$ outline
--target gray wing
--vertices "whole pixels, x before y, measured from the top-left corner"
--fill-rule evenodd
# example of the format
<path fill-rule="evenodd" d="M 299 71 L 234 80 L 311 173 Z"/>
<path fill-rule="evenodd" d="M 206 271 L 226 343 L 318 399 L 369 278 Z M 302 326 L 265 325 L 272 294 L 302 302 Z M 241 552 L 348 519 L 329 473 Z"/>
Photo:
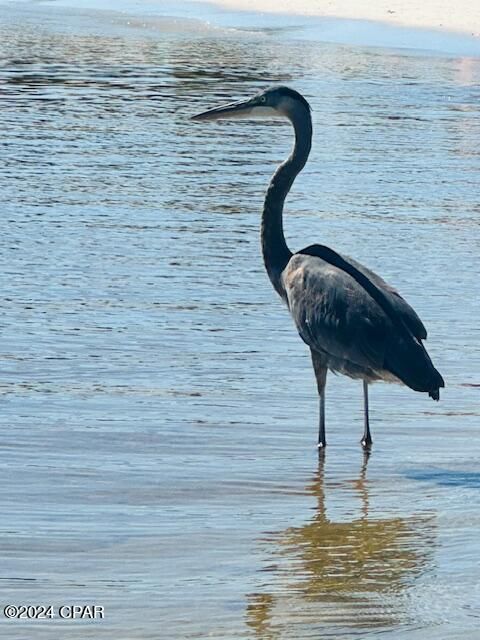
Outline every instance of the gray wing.
<path fill-rule="evenodd" d="M 283 273 L 283 281 L 288 305 L 298 331 L 304 342 L 314 350 L 325 353 L 340 361 L 348 361 L 358 367 L 378 371 L 384 368 L 385 352 L 394 331 L 390 319 L 359 283 L 349 274 L 318 257 L 304 254 L 294 254 Z M 354 263 L 355 267 L 374 280 L 378 287 L 383 281 L 360 265 Z M 400 297 L 398 304 L 410 308 Z M 390 288 L 389 295 L 395 296 Z"/>
<path fill-rule="evenodd" d="M 416 338 L 424 341 L 427 337 L 427 330 L 414 310 L 397 291 L 396 289 L 384 281 L 381 277 L 353 259 L 347 256 L 341 256 L 348 261 L 371 280 L 388 297 L 393 308 L 402 318 L 404 322 Z"/>

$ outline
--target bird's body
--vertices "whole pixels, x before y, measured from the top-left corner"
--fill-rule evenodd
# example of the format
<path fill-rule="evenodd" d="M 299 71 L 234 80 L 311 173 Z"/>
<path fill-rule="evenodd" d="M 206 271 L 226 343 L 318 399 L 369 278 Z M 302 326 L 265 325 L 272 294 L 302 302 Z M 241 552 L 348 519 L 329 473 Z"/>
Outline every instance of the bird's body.
<path fill-rule="evenodd" d="M 428 333 L 417 314 L 395 289 L 373 272 L 354 260 L 322 245 L 313 245 L 293 254 L 286 244 L 283 232 L 283 204 L 295 178 L 305 165 L 311 148 L 312 128 L 309 104 L 299 93 L 286 87 L 278 87 L 261 93 L 250 100 L 207 111 L 193 119 L 214 119 L 274 115 L 288 118 L 295 129 L 295 144 L 291 155 L 280 165 L 272 178 L 265 198 L 261 228 L 262 251 L 266 269 L 273 286 L 288 307 L 300 336 L 310 349 L 320 398 L 319 447 L 325 447 L 325 384 L 328 370 L 364 381 L 365 428 L 362 444 L 367 450 L 371 444 L 368 414 L 368 384 L 378 380 L 402 383 L 414 390 L 427 393 L 435 400 L 439 400 L 439 388 L 445 386 L 442 377 L 434 367 L 422 343 Z"/>
<path fill-rule="evenodd" d="M 378 276 L 357 262 L 320 245 L 313 245 L 293 255 L 282 274 L 286 300 L 300 336 L 309 347 L 318 353 L 328 370 L 355 378 L 365 380 L 369 383 L 380 380 L 403 383 L 418 391 L 431 391 L 437 383 L 431 362 L 420 341 L 426 336 L 425 328 L 415 312 L 395 290 Z M 338 266 L 337 257 L 355 274 L 359 273 L 370 286 L 370 292 L 350 273 Z M 377 303 L 373 295 L 382 301 Z"/>

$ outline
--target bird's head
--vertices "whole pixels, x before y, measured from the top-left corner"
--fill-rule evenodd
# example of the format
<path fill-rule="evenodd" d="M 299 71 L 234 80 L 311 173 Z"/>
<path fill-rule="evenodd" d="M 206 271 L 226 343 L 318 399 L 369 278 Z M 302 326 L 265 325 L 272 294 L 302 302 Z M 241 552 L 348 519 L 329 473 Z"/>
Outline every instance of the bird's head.
<path fill-rule="evenodd" d="M 310 106 L 306 99 L 298 92 L 288 87 L 282 86 L 270 88 L 260 92 L 251 98 L 231 103 L 214 108 L 193 116 L 192 120 L 198 121 L 240 118 L 246 119 L 257 118 L 270 118 L 274 117 L 287 118 L 291 120 L 295 113 L 300 110 L 310 112 Z"/>

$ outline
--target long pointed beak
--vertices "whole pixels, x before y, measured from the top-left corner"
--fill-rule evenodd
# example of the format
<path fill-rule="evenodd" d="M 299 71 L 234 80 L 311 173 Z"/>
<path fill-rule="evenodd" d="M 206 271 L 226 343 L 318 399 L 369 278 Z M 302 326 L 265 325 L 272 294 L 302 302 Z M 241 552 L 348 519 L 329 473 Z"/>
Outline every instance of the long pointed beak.
<path fill-rule="evenodd" d="M 192 116 L 191 119 L 195 121 L 209 121 L 222 119 L 243 118 L 249 115 L 253 107 L 252 100 L 250 99 L 235 102 L 220 106 Z"/>

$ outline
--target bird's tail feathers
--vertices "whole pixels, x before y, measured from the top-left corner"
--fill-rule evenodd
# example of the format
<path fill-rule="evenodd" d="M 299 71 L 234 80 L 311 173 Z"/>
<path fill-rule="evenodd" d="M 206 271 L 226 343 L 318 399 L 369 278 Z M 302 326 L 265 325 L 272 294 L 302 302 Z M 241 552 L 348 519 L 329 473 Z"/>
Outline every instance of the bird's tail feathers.
<path fill-rule="evenodd" d="M 442 376 L 434 366 L 426 350 L 421 341 L 416 339 L 412 335 L 412 340 L 400 340 L 392 349 L 387 349 L 385 361 L 389 369 L 393 373 L 405 384 L 416 391 L 423 392 L 427 392 L 432 399 L 438 401 L 440 397 L 439 389 L 445 386 Z"/>
<path fill-rule="evenodd" d="M 440 397 L 440 392 L 438 387 L 437 389 L 430 391 L 429 392 L 429 397 L 436 401 L 439 401 Z M 444 386 L 443 384 L 442 386 Z"/>

